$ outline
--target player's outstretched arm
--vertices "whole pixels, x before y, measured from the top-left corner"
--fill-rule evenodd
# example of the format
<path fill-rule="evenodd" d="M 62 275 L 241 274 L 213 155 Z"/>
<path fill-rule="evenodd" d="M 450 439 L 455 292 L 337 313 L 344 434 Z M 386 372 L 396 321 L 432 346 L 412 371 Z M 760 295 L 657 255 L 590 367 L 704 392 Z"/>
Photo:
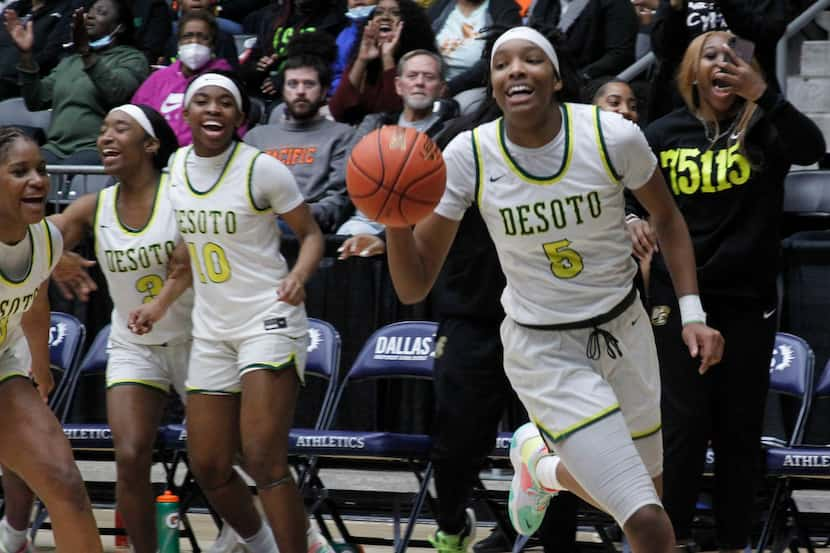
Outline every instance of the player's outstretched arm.
<path fill-rule="evenodd" d="M 128 328 L 134 333 L 140 335 L 149 333 L 152 329 L 154 324 L 162 318 L 172 303 L 192 285 L 192 275 L 187 247 L 185 242 L 181 241 L 177 245 L 168 264 L 168 274 L 162 289 L 156 297 L 129 313 L 128 318 Z"/>
<path fill-rule="evenodd" d="M 693 247 L 686 224 L 674 200 L 670 195 L 661 171 L 657 167 L 651 177 L 645 185 L 634 191 L 635 196 L 650 214 L 650 221 L 655 231 L 672 278 L 676 296 L 681 299 L 685 296 L 697 298 L 698 292 L 696 269 Z M 684 321 L 683 330 L 683 339 L 689 349 L 691 356 L 701 360 L 699 371 L 702 375 L 711 366 L 719 362 L 723 354 L 724 341 L 720 332 L 705 325 L 705 314 L 700 308 L 700 317 L 695 320 Z"/>
<path fill-rule="evenodd" d="M 445 260 L 460 223 L 432 212 L 414 227 L 395 228 L 387 227 L 386 231 L 387 247 L 387 257 L 393 284 L 400 301 L 406 304 L 413 304 L 423 300 L 431 289 Z"/>

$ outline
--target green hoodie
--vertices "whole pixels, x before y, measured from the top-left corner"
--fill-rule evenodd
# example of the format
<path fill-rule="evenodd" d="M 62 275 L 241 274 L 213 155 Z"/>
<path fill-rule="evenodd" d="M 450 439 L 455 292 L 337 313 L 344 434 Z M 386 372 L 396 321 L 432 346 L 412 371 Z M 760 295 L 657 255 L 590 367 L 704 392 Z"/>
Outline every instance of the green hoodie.
<path fill-rule="evenodd" d="M 79 150 L 95 149 L 98 135 L 104 118 L 110 109 L 130 101 L 133 94 L 149 73 L 148 63 L 143 53 L 131 46 L 116 46 L 96 53 L 96 61 L 86 70 L 80 55 L 74 54 L 63 59 L 47 77 L 39 78 L 36 67 L 29 71 L 19 68 L 22 84 L 22 95 L 29 110 L 52 109 L 51 122 L 47 132 L 48 143 L 43 148 L 61 157 L 65 157 Z"/>

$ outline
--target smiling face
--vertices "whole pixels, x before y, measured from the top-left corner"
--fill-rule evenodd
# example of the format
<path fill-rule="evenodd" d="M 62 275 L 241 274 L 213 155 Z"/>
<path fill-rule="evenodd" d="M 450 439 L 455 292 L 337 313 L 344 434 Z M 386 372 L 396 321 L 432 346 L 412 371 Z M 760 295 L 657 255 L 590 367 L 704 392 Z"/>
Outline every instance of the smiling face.
<path fill-rule="evenodd" d="M 698 89 L 701 101 L 708 105 L 717 115 L 725 115 L 731 110 L 736 99 L 735 95 L 720 78 L 726 72 L 721 69 L 722 63 L 731 61 L 722 48 L 727 45 L 730 34 L 724 33 L 714 33 L 706 39 L 701 52 L 701 56 L 698 62 L 696 77 Z"/>
<path fill-rule="evenodd" d="M 46 165 L 41 155 L 39 147 L 32 141 L 23 137 L 18 137 L 11 142 L 2 154 L 0 161 L 0 220 L 3 221 L 4 235 L 8 232 L 22 238 L 28 225 L 38 223 L 45 216 L 45 201 L 50 185 L 49 178 L 46 172 Z"/>
<path fill-rule="evenodd" d="M 637 100 L 630 86 L 624 83 L 618 82 L 611 82 L 606 84 L 601 88 L 600 93 L 595 99 L 594 103 L 603 110 L 619 113 L 625 118 L 636 123 L 639 119 Z"/>
<path fill-rule="evenodd" d="M 137 173 L 143 163 L 152 165 L 153 156 L 159 147 L 159 142 L 146 134 L 143 128 L 128 114 L 119 110 L 108 114 L 104 120 L 97 141 L 97 145 L 106 173 L 121 178 Z"/>
<path fill-rule="evenodd" d="M 501 44 L 493 57 L 491 68 L 491 82 L 493 90 L 493 96 L 506 118 L 526 118 L 530 120 L 539 120 L 539 114 L 550 107 L 555 93 L 562 88 L 562 82 L 558 77 L 552 63 L 543 50 L 528 40 L 514 39 Z"/>
<path fill-rule="evenodd" d="M 197 154 L 205 157 L 218 155 L 226 149 L 233 139 L 236 129 L 244 123 L 244 115 L 236 105 L 233 95 L 227 90 L 219 86 L 210 85 L 199 88 L 194 94 L 187 106 L 183 110 L 183 114 L 191 129 L 193 138 L 193 144 Z"/>
<path fill-rule="evenodd" d="M 395 0 L 380 0 L 377 4 L 375 9 L 372 15 L 372 19 L 378 27 L 378 40 L 382 42 L 390 39 L 394 31 L 395 27 L 401 20 L 400 4 Z"/>
<path fill-rule="evenodd" d="M 316 116 L 326 96 L 326 90 L 320 83 L 318 72 L 315 68 L 306 66 L 292 69 L 286 69 L 284 75 L 283 96 L 288 114 L 293 118 L 299 120 L 309 119 Z"/>
<path fill-rule="evenodd" d="M 119 24 L 120 15 L 116 4 L 111 0 L 97 0 L 90 8 L 87 14 L 85 24 L 88 36 L 92 40 L 100 38 L 113 32 Z"/>

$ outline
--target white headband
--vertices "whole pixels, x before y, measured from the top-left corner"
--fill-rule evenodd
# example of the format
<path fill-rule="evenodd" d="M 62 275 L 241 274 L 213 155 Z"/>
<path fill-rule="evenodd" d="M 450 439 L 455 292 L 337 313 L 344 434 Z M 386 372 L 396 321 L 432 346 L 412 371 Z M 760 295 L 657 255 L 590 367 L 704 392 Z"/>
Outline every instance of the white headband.
<path fill-rule="evenodd" d="M 191 100 L 198 90 L 207 86 L 218 86 L 228 91 L 233 97 L 239 112 L 243 111 L 241 94 L 239 89 L 235 83 L 226 76 L 213 73 L 205 73 L 194 80 L 188 88 L 184 98 L 184 106 L 187 107 Z"/>
<path fill-rule="evenodd" d="M 120 111 L 124 112 L 134 119 L 142 128 L 148 134 L 154 138 L 158 138 L 149 119 L 141 108 L 133 104 L 124 104 L 110 110 L 110 114 L 116 111 Z"/>
<path fill-rule="evenodd" d="M 560 73 L 558 57 L 550 41 L 539 32 L 532 28 L 525 26 L 518 26 L 510 29 L 499 37 L 494 44 L 491 53 L 490 65 L 492 66 L 493 59 L 499 47 L 508 41 L 520 39 L 528 41 L 539 47 L 548 57 L 558 73 Z"/>

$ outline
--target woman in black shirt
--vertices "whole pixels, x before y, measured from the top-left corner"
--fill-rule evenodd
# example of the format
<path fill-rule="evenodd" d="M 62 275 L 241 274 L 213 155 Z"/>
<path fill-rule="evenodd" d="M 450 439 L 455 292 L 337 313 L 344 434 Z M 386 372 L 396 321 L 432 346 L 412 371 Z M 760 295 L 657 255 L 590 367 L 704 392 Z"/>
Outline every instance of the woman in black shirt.
<path fill-rule="evenodd" d="M 784 179 L 792 164 L 807 165 L 817 161 L 826 149 L 818 127 L 768 84 L 754 59 L 749 63 L 739 58 L 729 46 L 730 33 L 718 31 L 702 34 L 688 46 L 676 80 L 685 105 L 651 124 L 645 132 L 689 229 L 694 244 L 701 297 L 710 325 L 721 330 L 727 344 L 722 362 L 701 375 L 679 337 L 680 313 L 662 255 L 655 254 L 651 280 L 652 321 L 659 352 L 663 387 L 662 405 L 664 446 L 664 504 L 672 520 L 679 544 L 688 539 L 709 440 L 715 451 L 715 511 L 718 545 L 722 551 L 744 549 L 751 529 L 754 484 L 760 473 L 759 443 L 769 376 L 768 370 L 776 329 L 776 292 Z"/>

